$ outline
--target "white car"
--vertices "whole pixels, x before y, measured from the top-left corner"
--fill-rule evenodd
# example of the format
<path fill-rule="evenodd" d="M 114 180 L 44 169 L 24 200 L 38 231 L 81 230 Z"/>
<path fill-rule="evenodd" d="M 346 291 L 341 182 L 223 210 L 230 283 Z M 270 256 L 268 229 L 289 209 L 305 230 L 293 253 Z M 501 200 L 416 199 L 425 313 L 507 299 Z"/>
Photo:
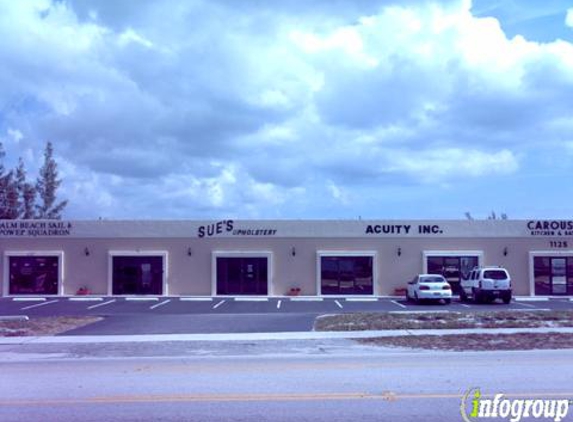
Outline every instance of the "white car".
<path fill-rule="evenodd" d="M 418 302 L 421 300 L 442 300 L 447 304 L 451 303 L 452 293 L 451 286 L 442 275 L 428 274 L 420 274 L 408 283 L 406 295 L 406 300 L 414 300 Z"/>

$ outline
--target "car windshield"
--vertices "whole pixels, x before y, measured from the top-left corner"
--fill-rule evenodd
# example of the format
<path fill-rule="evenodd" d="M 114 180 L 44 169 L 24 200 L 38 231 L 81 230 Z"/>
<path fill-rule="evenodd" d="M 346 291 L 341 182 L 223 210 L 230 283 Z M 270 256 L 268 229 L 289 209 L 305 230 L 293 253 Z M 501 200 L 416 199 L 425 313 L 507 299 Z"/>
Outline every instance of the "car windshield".
<path fill-rule="evenodd" d="M 434 276 L 432 277 L 421 277 L 420 280 L 421 283 L 441 283 L 445 282 L 445 279 L 443 277 L 439 276 Z"/>
<path fill-rule="evenodd" d="M 484 273 L 483 277 L 489 279 L 499 280 L 506 279 L 507 275 L 505 271 L 501 270 L 485 270 Z"/>

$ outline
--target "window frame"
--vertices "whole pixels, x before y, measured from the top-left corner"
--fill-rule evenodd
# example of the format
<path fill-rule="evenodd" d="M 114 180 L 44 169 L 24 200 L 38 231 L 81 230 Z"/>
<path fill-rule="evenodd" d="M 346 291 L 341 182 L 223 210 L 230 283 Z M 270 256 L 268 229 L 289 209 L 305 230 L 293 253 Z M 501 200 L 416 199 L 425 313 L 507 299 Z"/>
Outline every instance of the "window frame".
<path fill-rule="evenodd" d="M 3 279 L 4 281 L 2 291 L 4 297 L 31 297 L 35 296 L 42 297 L 56 297 L 64 295 L 65 276 L 64 265 L 64 250 L 11 250 L 4 252 L 4 264 Z M 56 294 L 10 294 L 10 257 L 58 257 L 58 286 Z"/>
<path fill-rule="evenodd" d="M 316 253 L 316 288 L 317 296 L 322 297 L 336 298 L 337 297 L 374 297 L 378 296 L 378 252 L 373 250 L 318 250 Z M 339 294 L 322 294 L 322 265 L 321 261 L 322 257 L 368 257 L 372 258 L 372 294 L 353 294 L 349 295 Z"/>
<path fill-rule="evenodd" d="M 535 280 L 534 259 L 535 257 L 548 258 L 573 258 L 573 250 L 535 250 L 529 252 L 529 297 L 572 297 L 573 295 L 566 294 L 535 295 Z M 566 286 L 567 284 L 567 275 L 566 277 Z"/>
<path fill-rule="evenodd" d="M 115 297 L 161 297 L 169 295 L 168 272 L 168 252 L 164 250 L 110 250 L 108 253 L 108 272 L 107 295 Z M 113 295 L 113 257 L 140 257 L 145 256 L 162 257 L 162 294 L 158 295 L 153 294 L 147 295 L 136 295 L 132 294 L 122 295 Z"/>
<path fill-rule="evenodd" d="M 222 250 L 217 250 L 211 252 L 211 297 L 234 297 L 238 296 L 243 297 L 269 297 L 273 295 L 273 289 L 272 291 L 274 277 L 273 258 L 273 252 L 268 250 L 255 250 L 251 251 L 239 250 L 232 250 L 228 251 Z M 267 295 L 217 295 L 217 258 L 267 258 Z"/>

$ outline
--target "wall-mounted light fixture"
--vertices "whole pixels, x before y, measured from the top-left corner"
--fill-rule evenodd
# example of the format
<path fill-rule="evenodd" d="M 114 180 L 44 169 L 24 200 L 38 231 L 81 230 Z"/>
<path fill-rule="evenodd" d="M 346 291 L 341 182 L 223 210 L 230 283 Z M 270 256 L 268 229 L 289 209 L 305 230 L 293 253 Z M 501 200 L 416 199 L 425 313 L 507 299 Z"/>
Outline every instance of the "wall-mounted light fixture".
<path fill-rule="evenodd" d="M 87 246 L 84 248 L 84 252 L 85 256 L 89 256 L 90 255 L 90 251 Z"/>
<path fill-rule="evenodd" d="M 291 248 L 291 255 L 294 257 L 296 254 L 296 250 L 294 246 Z"/>
<path fill-rule="evenodd" d="M 401 256 L 402 252 L 401 247 L 398 247 L 397 250 L 397 256 Z"/>
<path fill-rule="evenodd" d="M 192 256 L 192 251 L 191 247 L 188 247 L 187 251 L 187 255 L 190 256 Z"/>
<path fill-rule="evenodd" d="M 506 247 L 508 246 L 504 247 L 503 251 L 503 255 L 506 256 L 508 255 L 508 247 Z"/>

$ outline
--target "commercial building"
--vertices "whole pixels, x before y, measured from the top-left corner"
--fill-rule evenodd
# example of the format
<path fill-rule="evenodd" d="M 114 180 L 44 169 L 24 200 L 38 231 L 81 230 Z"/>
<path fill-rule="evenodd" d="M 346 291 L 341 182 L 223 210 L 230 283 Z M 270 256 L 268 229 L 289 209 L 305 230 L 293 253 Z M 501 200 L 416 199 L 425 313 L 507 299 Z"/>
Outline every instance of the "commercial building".
<path fill-rule="evenodd" d="M 424 221 L 310 220 L 136 221 L 64 221 L 0 220 L 0 291 L 3 296 L 96 294 L 126 296 L 141 295 L 209 296 L 242 295 L 280 296 L 290 294 L 314 296 L 392 296 L 418 273 L 442 273 L 457 291 L 461 278 L 477 265 L 498 265 L 507 268 L 512 276 L 514 294 L 537 296 L 573 295 L 573 221 L 457 220 Z"/>

